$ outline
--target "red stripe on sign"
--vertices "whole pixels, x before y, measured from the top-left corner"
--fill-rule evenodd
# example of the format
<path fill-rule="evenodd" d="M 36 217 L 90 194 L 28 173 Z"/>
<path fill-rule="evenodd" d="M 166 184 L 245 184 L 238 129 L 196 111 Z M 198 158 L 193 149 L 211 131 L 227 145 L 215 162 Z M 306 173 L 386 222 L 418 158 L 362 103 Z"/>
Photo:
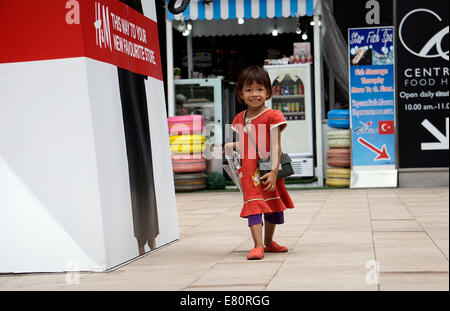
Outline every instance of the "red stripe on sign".
<path fill-rule="evenodd" d="M 58 0 L 47 0 L 43 1 L 27 0 L 1 0 L 0 5 L 0 30 L 2 43 L 0 46 L 0 63 L 23 62 L 28 61 L 43 60 L 84 56 L 83 38 L 80 25 L 70 25 L 65 22 L 65 16 L 68 11 L 65 7 L 66 2 Z"/>
<path fill-rule="evenodd" d="M 2 45 L 0 49 L 0 63 L 22 62 L 77 57 L 87 57 L 115 65 L 133 72 L 153 77 L 162 81 L 162 73 L 157 24 L 126 5 L 116 0 L 47 0 L 43 1 L 29 0 L 1 0 L 0 7 L 0 28 L 2 35 Z"/>

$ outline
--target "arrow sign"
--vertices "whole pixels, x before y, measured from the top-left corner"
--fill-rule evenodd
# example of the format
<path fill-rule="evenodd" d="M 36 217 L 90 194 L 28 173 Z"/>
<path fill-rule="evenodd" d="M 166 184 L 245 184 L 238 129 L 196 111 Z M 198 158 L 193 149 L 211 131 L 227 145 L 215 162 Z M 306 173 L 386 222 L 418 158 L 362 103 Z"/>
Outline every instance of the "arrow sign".
<path fill-rule="evenodd" d="M 387 160 L 391 159 L 390 158 L 386 150 L 386 145 L 383 144 L 382 149 L 383 150 L 380 150 L 362 138 L 360 136 L 357 141 L 378 155 L 374 160 L 374 161 L 386 159 Z"/>
<path fill-rule="evenodd" d="M 430 122 L 426 119 L 421 123 L 429 132 L 439 140 L 439 142 L 427 143 L 421 143 L 421 150 L 448 150 L 449 148 L 449 118 L 446 118 L 446 134 L 445 136 Z"/>

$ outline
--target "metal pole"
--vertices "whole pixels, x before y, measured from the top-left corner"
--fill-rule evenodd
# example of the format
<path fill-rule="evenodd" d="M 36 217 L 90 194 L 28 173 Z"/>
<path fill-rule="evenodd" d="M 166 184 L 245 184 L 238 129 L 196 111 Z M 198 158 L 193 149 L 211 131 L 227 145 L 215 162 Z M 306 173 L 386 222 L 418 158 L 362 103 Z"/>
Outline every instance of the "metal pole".
<path fill-rule="evenodd" d="M 322 63 L 321 42 L 321 38 L 319 22 L 320 18 L 315 12 L 314 15 L 314 63 L 315 95 L 315 116 L 316 136 L 317 168 L 318 186 L 323 187 L 323 180 L 324 176 L 323 171 L 323 156 L 322 133 L 322 108 L 323 96 L 322 73 Z M 320 6 L 320 0 L 316 3 Z"/>
<path fill-rule="evenodd" d="M 174 86 L 173 53 L 173 31 L 172 22 L 166 18 L 166 45 L 167 67 L 167 88 L 168 112 L 168 116 L 170 117 L 175 115 L 175 93 Z"/>
<path fill-rule="evenodd" d="M 191 31 L 187 37 L 187 46 L 188 70 L 188 78 L 191 79 L 193 74 L 193 54 L 192 41 L 192 37 L 191 33 L 192 33 Z"/>

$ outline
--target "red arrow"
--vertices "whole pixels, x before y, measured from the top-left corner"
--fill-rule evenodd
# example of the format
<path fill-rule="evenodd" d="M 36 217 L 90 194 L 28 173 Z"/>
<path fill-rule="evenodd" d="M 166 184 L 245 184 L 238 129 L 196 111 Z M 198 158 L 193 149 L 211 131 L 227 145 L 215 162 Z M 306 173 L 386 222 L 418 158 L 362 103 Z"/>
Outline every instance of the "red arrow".
<path fill-rule="evenodd" d="M 385 159 L 389 160 L 390 158 L 386 150 L 386 146 L 384 145 L 382 146 L 382 150 L 380 150 L 362 138 L 358 138 L 358 142 L 360 143 L 374 152 L 379 155 L 373 160 L 380 160 Z"/>

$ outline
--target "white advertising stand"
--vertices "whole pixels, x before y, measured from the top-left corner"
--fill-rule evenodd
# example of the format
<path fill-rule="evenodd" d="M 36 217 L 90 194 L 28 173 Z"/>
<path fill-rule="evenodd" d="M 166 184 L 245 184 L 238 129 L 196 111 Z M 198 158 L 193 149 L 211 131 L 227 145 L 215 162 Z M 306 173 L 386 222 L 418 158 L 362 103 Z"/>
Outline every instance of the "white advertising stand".
<path fill-rule="evenodd" d="M 139 14 L 118 1 L 66 1 L 55 0 L 43 1 L 30 1 L 2 0 L 0 31 L 10 51 L 0 53 L 0 273 L 83 271 L 105 271 L 179 238 L 177 215 L 163 86 L 160 67 L 156 67 L 154 76 L 147 75 L 145 82 L 151 149 L 150 158 L 153 162 L 153 185 L 156 198 L 158 233 L 153 245 L 147 244 L 140 252 L 135 234 L 129 169 L 118 75 L 118 66 L 133 71 L 129 65 L 123 66 L 120 57 L 110 61 L 102 61 L 95 51 L 96 47 L 100 49 L 105 33 L 96 28 L 94 19 L 100 16 L 104 26 L 110 26 L 110 45 L 102 49 L 112 54 L 117 47 L 112 40 L 118 40 L 111 18 L 114 14 L 131 24 L 146 30 L 146 38 L 142 40 L 146 54 L 137 61 L 137 53 L 130 62 L 139 67 L 141 62 L 156 66 L 160 61 L 157 32 L 146 28 L 147 24 L 157 25 L 154 1 L 143 1 L 143 12 L 138 21 L 132 19 Z M 48 38 L 19 43 L 21 34 L 27 30 L 30 38 L 52 30 L 34 34 L 51 23 L 60 34 L 67 30 L 67 37 Z M 12 15 L 17 15 L 20 23 L 33 16 L 43 24 L 28 28 L 22 25 L 19 30 Z M 157 50 L 146 49 L 145 43 L 150 41 L 157 46 Z M 129 42 L 139 45 L 130 32 Z M 66 43 L 76 37 L 84 42 Z M 121 36 L 126 40 L 127 34 L 122 31 Z M 122 52 L 122 59 L 130 57 Z M 14 24 L 5 28 L 7 22 Z M 71 37 L 71 28 L 76 35 Z M 98 15 L 98 11 L 107 13 Z"/>

